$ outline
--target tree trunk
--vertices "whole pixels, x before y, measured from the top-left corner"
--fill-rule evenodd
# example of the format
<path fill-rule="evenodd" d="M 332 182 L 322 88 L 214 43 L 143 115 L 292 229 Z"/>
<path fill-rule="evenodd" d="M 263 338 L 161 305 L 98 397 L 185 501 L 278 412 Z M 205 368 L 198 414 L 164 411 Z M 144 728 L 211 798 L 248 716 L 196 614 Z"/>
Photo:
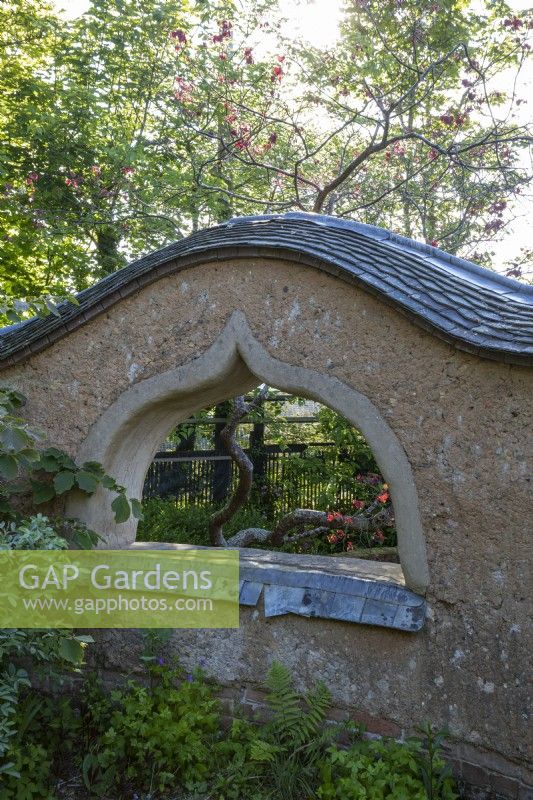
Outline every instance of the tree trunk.
<path fill-rule="evenodd" d="M 99 268 L 99 276 L 103 277 L 116 271 L 124 266 L 125 260 L 119 251 L 120 237 L 112 226 L 100 226 L 97 232 L 97 257 Z"/>
<path fill-rule="evenodd" d="M 226 452 L 237 466 L 239 471 L 239 478 L 237 487 L 227 503 L 221 510 L 212 515 L 209 524 L 209 530 L 211 542 L 214 546 L 226 546 L 226 541 L 223 534 L 223 527 L 248 500 L 251 492 L 253 475 L 253 464 L 246 454 L 237 442 L 236 431 L 239 424 L 248 414 L 262 403 L 268 391 L 268 387 L 264 387 L 251 403 L 246 403 L 243 396 L 235 397 L 233 413 L 220 434 L 220 440 Z"/>

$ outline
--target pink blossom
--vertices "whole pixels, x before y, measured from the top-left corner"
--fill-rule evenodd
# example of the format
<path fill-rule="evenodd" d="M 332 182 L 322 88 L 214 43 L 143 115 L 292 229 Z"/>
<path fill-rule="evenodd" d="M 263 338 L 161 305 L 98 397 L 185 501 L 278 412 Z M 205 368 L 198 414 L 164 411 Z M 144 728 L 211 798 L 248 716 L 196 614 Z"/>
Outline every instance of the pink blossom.
<path fill-rule="evenodd" d="M 174 94 L 177 100 L 183 103 L 188 103 L 192 101 L 193 85 L 180 76 L 176 76 L 175 81 L 175 89 Z"/>
<path fill-rule="evenodd" d="M 170 33 L 171 38 L 177 39 L 181 44 L 185 44 L 187 41 L 187 37 L 184 31 L 180 29 L 173 31 Z"/>

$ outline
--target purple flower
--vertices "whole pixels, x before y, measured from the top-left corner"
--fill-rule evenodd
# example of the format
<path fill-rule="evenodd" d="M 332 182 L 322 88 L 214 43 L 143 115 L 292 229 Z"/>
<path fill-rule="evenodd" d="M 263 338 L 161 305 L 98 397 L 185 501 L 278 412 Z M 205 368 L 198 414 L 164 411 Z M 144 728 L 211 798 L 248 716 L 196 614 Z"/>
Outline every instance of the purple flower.
<path fill-rule="evenodd" d="M 189 683 L 192 683 L 194 680 L 193 675 L 191 674 L 187 674 L 186 679 Z"/>
<path fill-rule="evenodd" d="M 163 666 L 165 662 L 164 658 L 160 656 L 160 657 L 157 658 L 157 661 L 158 665 Z"/>

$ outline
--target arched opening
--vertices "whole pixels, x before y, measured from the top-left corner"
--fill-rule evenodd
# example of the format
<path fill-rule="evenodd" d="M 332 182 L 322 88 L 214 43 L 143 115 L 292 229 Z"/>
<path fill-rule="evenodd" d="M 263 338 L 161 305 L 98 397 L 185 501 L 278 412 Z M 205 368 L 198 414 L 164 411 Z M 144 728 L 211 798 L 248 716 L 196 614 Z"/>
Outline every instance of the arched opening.
<path fill-rule="evenodd" d="M 253 336 L 244 314 L 235 311 L 222 333 L 205 353 L 181 366 L 140 382 L 125 392 L 105 411 L 91 430 L 79 453 L 80 460 L 98 460 L 126 487 L 130 496 L 141 497 L 146 472 L 161 442 L 180 423 L 202 408 L 250 391 L 260 382 L 276 386 L 290 394 L 303 395 L 333 408 L 360 430 L 370 446 L 385 480 L 390 488 L 395 510 L 399 557 L 407 586 L 416 591 L 424 593 L 429 579 L 425 543 L 419 515 L 416 490 L 409 461 L 396 435 L 371 401 L 353 388 L 329 375 L 279 361 L 271 356 Z M 114 523 L 112 512 L 103 492 L 90 498 L 72 497 L 67 512 L 79 517 L 106 537 L 105 547 L 129 547 L 136 538 L 136 522 L 132 520 L 119 526 Z"/>
<path fill-rule="evenodd" d="M 340 556 L 381 562 L 398 563 L 397 541 L 390 493 L 369 446 L 360 431 L 330 407 L 304 397 L 289 395 L 275 387 L 259 386 L 254 393 L 240 399 L 240 412 L 233 399 L 205 409 L 178 426 L 162 444 L 147 474 L 143 491 L 143 518 L 138 524 L 137 541 L 211 546 L 210 521 L 223 510 L 229 515 L 222 524 L 223 534 L 229 546 L 252 547 L 277 552 L 336 558 Z"/>

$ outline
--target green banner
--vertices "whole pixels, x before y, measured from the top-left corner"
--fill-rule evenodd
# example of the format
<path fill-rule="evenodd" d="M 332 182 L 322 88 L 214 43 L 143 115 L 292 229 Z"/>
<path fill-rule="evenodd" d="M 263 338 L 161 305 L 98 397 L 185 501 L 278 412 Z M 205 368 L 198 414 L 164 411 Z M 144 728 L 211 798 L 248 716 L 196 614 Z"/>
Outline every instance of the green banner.
<path fill-rule="evenodd" d="M 175 551 L 147 550 L 41 551 L 0 551 L 0 628 L 237 628 L 239 624 L 239 554 L 237 550 L 207 549 L 191 550 Z"/>

